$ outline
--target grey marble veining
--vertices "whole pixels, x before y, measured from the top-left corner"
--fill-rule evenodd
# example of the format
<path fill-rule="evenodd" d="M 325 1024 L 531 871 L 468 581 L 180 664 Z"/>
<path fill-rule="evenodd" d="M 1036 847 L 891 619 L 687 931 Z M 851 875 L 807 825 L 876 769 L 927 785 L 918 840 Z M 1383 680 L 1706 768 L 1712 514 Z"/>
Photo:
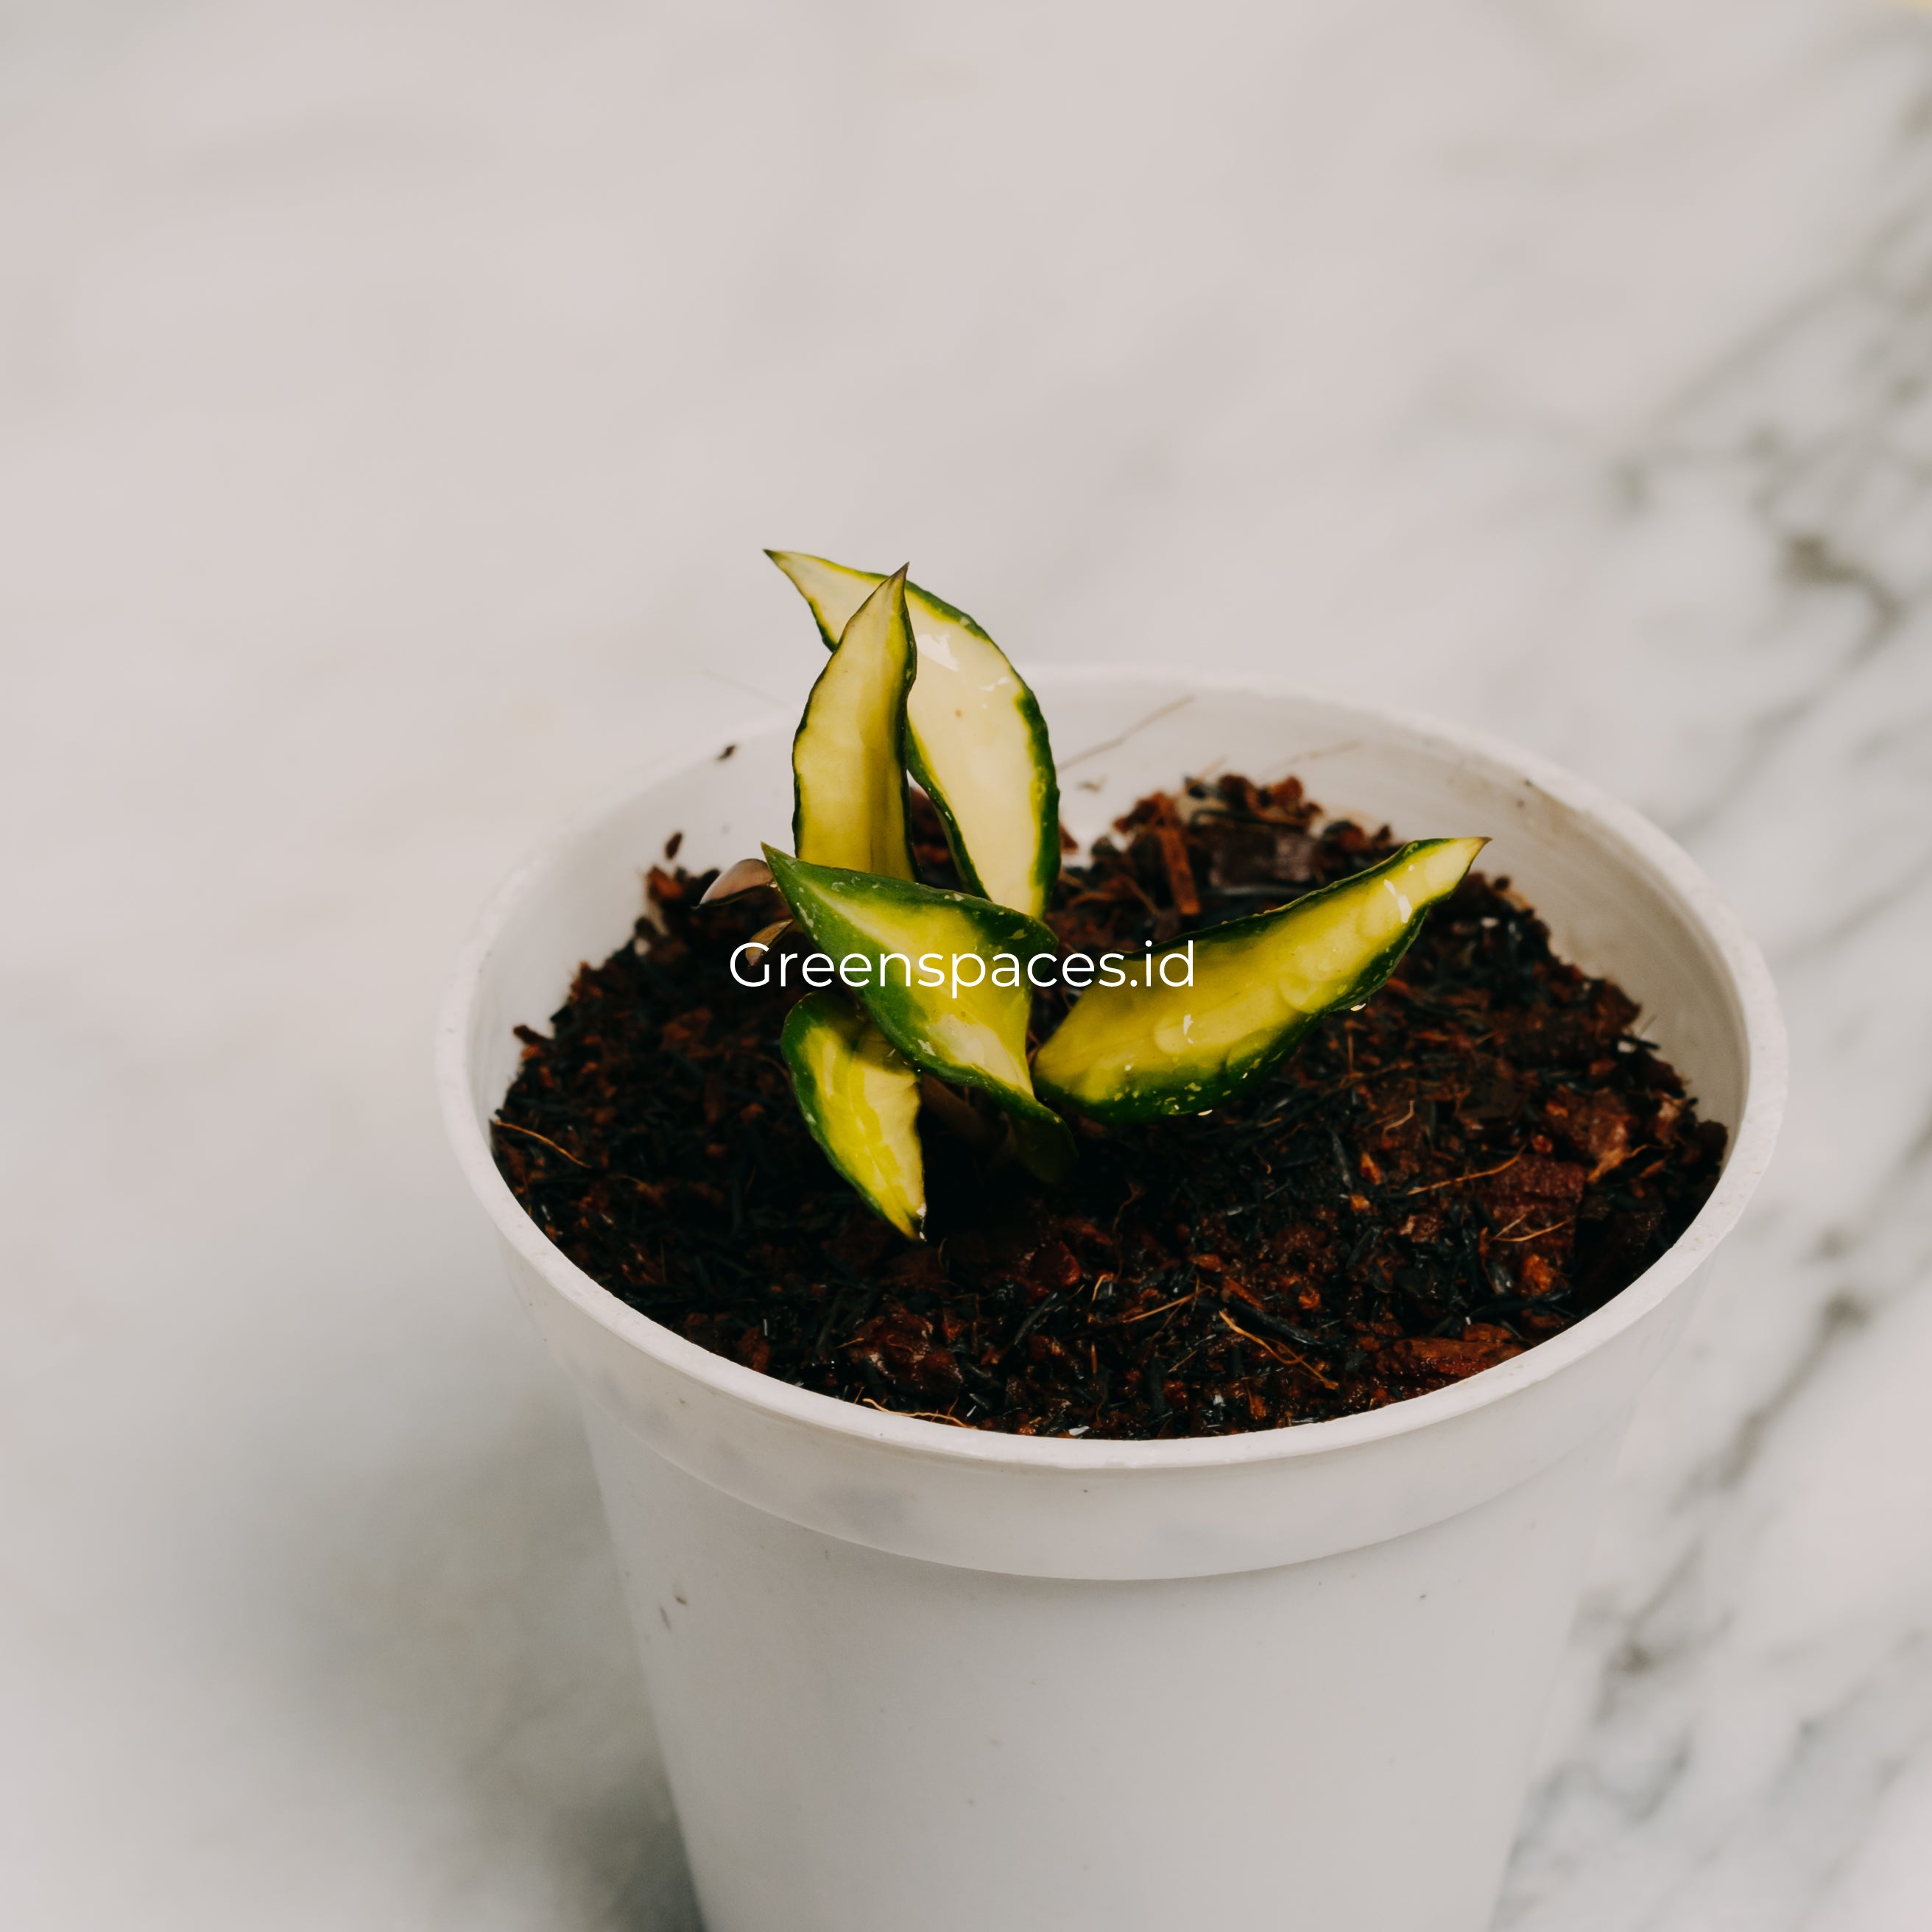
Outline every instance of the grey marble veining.
<path fill-rule="evenodd" d="M 9 698 L 0 710 L 4 1298 L 0 1298 L 0 1919 L 38 1927 L 688 1928 L 673 1838 L 577 1426 L 441 1150 L 425 1070 L 433 1002 L 472 910 L 521 848 L 694 734 L 797 706 L 818 656 L 760 544 L 914 563 L 1028 658 L 1184 656 L 1432 707 L 1528 742 L 1630 797 L 1692 848 L 1765 941 L 1792 1025 L 1794 1107 L 1777 1167 L 1632 1432 L 1498 1921 L 1511 1932 L 1917 1932 L 1932 1916 L 1932 14 L 1868 0 L 1312 0 L 1186 9 L 899 6 L 84 3 L 16 6 L 0 25 L 0 511 Z"/>
<path fill-rule="evenodd" d="M 1932 739 L 1932 98 L 1923 70 L 1888 129 L 1885 170 L 1828 250 L 1681 392 L 1618 466 L 1630 523 L 1693 525 L 1714 512 L 1750 538 L 1757 566 L 1737 640 L 1738 717 L 1662 818 L 1727 880 L 1763 938 L 1794 1022 L 1794 1118 L 1770 1202 L 1725 1259 L 1699 1330 L 1647 1405 L 1572 1656 L 1567 1706 L 1520 1847 L 1502 1923 L 1536 1927 L 1906 1928 L 1932 1913 L 1932 1431 L 1922 1386 L 1928 1344 L 1932 1036 L 1922 960 L 1932 919 L 1932 834 L 1923 811 Z"/>

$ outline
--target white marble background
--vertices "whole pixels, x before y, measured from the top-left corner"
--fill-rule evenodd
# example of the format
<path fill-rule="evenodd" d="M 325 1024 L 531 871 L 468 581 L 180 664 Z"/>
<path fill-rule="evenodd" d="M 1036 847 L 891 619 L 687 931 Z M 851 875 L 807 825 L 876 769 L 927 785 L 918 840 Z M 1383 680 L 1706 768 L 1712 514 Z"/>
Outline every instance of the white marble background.
<path fill-rule="evenodd" d="M 428 1028 L 446 964 L 486 890 L 544 828 L 701 730 L 798 702 L 819 656 L 760 544 L 914 564 L 1028 660 L 1174 654 L 1402 699 L 1512 734 L 1629 795 L 1690 846 L 1762 935 L 1790 1004 L 1796 1108 L 1776 1172 L 1633 1437 L 1498 1924 L 1516 1932 L 1908 1932 L 1932 1924 L 1932 16 L 1859 0 L 1215 0 L 1188 6 L 476 0 L 10 0 L 0 8 L 0 810 L 6 1191 L 0 1357 L 0 1923 L 23 1928 L 670 1930 L 688 1921 L 578 1426 L 442 1151 L 429 1094 Z"/>

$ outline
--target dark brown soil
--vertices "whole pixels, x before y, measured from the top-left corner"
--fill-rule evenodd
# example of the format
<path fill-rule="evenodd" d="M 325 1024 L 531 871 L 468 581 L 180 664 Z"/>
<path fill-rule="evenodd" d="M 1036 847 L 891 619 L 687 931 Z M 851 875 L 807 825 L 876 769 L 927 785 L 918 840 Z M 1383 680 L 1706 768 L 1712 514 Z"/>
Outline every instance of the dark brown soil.
<path fill-rule="evenodd" d="M 1127 1130 L 1081 1126 L 1079 1174 L 1056 1190 L 982 1159 L 926 1115 L 929 1240 L 910 1245 L 873 1217 L 830 1168 L 799 1119 L 776 1044 L 790 994 L 738 987 L 726 970 L 730 948 L 783 911 L 774 894 L 697 908 L 710 876 L 651 872 L 657 918 L 603 965 L 584 967 L 550 1038 L 521 1028 L 526 1057 L 494 1136 L 499 1166 L 534 1220 L 571 1258 L 630 1305 L 716 1352 L 825 1394 L 975 1427 L 1123 1438 L 1228 1433 L 1336 1416 L 1443 1387 L 1556 1334 L 1624 1288 L 1688 1226 L 1716 1181 L 1726 1130 L 1699 1118 L 1676 1072 L 1632 1031 L 1638 1011 L 1613 983 L 1587 978 L 1552 955 L 1544 926 L 1502 880 L 1473 875 L 1432 918 L 1394 980 L 1360 1012 L 1331 1017 L 1274 1076 L 1215 1114 Z M 1130 950 L 1274 904 L 1362 868 L 1392 849 L 1389 833 L 1322 820 L 1294 780 L 1264 788 L 1233 777 L 1145 800 L 1058 889 L 1051 922 L 1070 950 Z M 930 808 L 919 817 L 920 864 L 935 884 L 956 884 Z M 1042 1034 L 1061 1016 L 1056 993 L 1036 1010 Z"/>

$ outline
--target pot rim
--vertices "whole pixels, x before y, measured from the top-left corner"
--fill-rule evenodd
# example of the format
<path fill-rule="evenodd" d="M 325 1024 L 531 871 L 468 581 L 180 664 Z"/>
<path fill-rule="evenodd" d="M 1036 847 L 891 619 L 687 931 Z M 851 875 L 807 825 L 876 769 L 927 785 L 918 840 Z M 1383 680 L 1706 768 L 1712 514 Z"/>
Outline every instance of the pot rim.
<path fill-rule="evenodd" d="M 781 1420 L 916 1457 L 1024 1472 L 1185 1471 L 1326 1455 L 1443 1425 L 1549 1380 L 1640 1322 L 1680 1286 L 1739 1219 L 1771 1159 L 1783 1113 L 1788 1075 L 1786 1038 L 1774 982 L 1757 946 L 1701 870 L 1672 840 L 1634 808 L 1549 760 L 1480 731 L 1399 707 L 1366 704 L 1306 686 L 1240 674 L 1168 673 L 1151 667 L 1087 663 L 1042 665 L 1033 681 L 1037 689 L 1132 683 L 1307 700 L 1345 722 L 1389 726 L 1444 752 L 1498 764 L 1556 801 L 1595 821 L 1665 882 L 1715 947 L 1737 1000 L 1746 1038 L 1745 1100 L 1717 1187 L 1690 1226 L 1645 1273 L 1591 1316 L 1507 1361 L 1437 1390 L 1344 1417 L 1237 1435 L 1134 1442 L 1015 1434 L 948 1426 L 806 1390 L 712 1353 L 625 1304 L 562 1254 L 526 1213 L 496 1168 L 472 1086 L 468 1046 L 474 1002 L 495 946 L 530 892 L 596 826 L 630 802 L 640 788 L 635 780 L 599 806 L 575 814 L 516 868 L 490 898 L 460 955 L 437 1021 L 436 1078 L 444 1123 L 459 1166 L 500 1235 L 554 1291 L 614 1336 L 716 1391 Z M 783 729 L 776 717 L 706 739 L 694 755 L 652 772 L 649 782 L 662 784 L 712 761 L 726 742 L 746 743 Z"/>

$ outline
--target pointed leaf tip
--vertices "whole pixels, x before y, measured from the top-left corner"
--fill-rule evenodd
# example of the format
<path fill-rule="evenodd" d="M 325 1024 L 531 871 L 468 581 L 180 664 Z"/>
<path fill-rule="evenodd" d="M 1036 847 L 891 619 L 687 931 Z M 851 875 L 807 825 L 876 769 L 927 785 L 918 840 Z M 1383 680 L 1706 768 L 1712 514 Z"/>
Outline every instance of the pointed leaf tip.
<path fill-rule="evenodd" d="M 938 808 L 963 881 L 970 890 L 1036 917 L 1044 910 L 1060 869 L 1058 788 L 1046 727 L 1033 694 L 992 639 L 967 614 L 909 582 L 909 566 L 902 566 L 907 616 L 918 642 L 916 677 L 908 696 L 905 752 L 909 771 Z M 824 645 L 835 650 L 849 621 L 884 578 L 801 552 L 768 553 L 806 600 Z"/>
<path fill-rule="evenodd" d="M 871 592 L 845 622 L 832 655 L 814 685 L 793 743 L 794 845 L 801 857 L 819 862 L 910 879 L 916 876 L 908 834 L 903 754 L 907 698 L 916 673 L 916 645 L 908 617 L 903 581 L 886 579 Z"/>

